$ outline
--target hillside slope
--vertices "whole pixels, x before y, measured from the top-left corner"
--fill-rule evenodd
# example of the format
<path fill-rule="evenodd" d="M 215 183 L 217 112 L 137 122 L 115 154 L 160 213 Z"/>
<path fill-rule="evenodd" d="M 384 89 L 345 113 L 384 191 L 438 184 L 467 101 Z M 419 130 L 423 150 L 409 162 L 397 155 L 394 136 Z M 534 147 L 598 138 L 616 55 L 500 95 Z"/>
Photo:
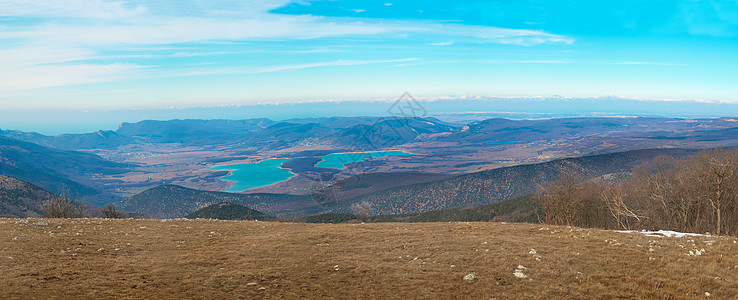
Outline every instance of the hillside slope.
<path fill-rule="evenodd" d="M 22 218 L 29 217 L 37 217 L 42 215 L 41 208 L 42 203 L 47 200 L 52 199 L 53 194 L 33 184 L 19 180 L 15 178 L 0 175 L 0 217 L 9 218 L 13 218 L 18 217 Z"/>
<path fill-rule="evenodd" d="M 53 193 L 67 192 L 72 195 L 84 197 L 89 203 L 101 205 L 118 199 L 111 194 L 104 192 L 102 182 L 91 180 L 95 175 L 106 175 L 119 174 L 127 171 L 128 165 L 105 160 L 96 155 L 79 152 L 54 149 L 31 143 L 0 136 L 0 175 L 10 176 L 39 186 Z"/>
<path fill-rule="evenodd" d="M 366 202 L 371 204 L 375 214 L 399 214 L 414 213 L 458 207 L 465 207 L 483 205 L 536 193 L 549 181 L 555 179 L 562 170 L 570 169 L 581 170 L 585 178 L 592 178 L 610 174 L 629 172 L 636 165 L 650 160 L 659 155 L 683 156 L 694 151 L 678 149 L 668 150 L 656 149 L 654 150 L 642 150 L 564 159 L 537 164 L 521 165 L 466 174 L 439 181 L 402 186 L 341 201 L 334 207 L 334 212 L 350 212 L 350 207 L 353 203 Z"/>
<path fill-rule="evenodd" d="M 535 195 L 529 195 L 527 196 L 505 200 L 481 206 L 454 208 L 417 213 L 386 215 L 376 215 L 369 218 L 369 222 L 485 222 L 494 220 L 498 221 L 539 223 L 544 216 L 540 206 L 540 198 Z M 331 223 L 335 224 L 358 221 L 357 217 L 351 213 L 325 213 L 323 214 L 315 215 L 297 218 L 289 221 L 297 222 L 312 223 Z"/>
<path fill-rule="evenodd" d="M 66 219 L 0 219 L 0 244 L 3 274 L 0 278 L 0 299 L 44 299 L 50 296 L 67 299 L 107 298 L 124 299 L 334 299 L 726 299 L 733 299 L 738 293 L 738 245 L 735 238 L 708 236 L 674 238 L 561 226 L 543 226 L 538 224 L 460 223 L 301 224 L 274 222 L 195 220 Z M 699 248 L 701 255 L 688 255 Z"/>

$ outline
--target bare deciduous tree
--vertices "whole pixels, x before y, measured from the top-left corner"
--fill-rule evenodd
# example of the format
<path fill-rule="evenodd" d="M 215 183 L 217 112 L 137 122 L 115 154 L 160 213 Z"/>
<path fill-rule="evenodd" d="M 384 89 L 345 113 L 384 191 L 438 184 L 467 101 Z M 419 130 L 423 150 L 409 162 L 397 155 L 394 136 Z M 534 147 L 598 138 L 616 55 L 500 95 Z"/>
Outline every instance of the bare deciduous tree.
<path fill-rule="evenodd" d="M 605 183 L 599 180 L 583 181 L 583 177 L 580 170 L 572 169 L 565 169 L 559 172 L 557 179 L 549 183 L 542 195 L 542 204 L 546 217 L 546 222 L 550 224 L 579 226 L 584 227 L 605 227 L 607 220 L 602 200 L 600 195 L 605 188 Z"/>
<path fill-rule="evenodd" d="M 41 207 L 43 214 L 46 218 L 79 218 L 86 217 L 86 209 L 81 199 L 75 200 L 68 196 L 68 192 L 64 192 L 59 195 L 56 195 L 52 198 L 43 202 Z"/>
<path fill-rule="evenodd" d="M 702 152 L 686 159 L 679 160 L 669 157 L 659 157 L 634 169 L 626 179 L 609 185 L 600 181 L 582 181 L 581 172 L 566 171 L 548 185 L 542 195 L 542 205 L 546 214 L 546 222 L 553 224 L 625 229 L 662 229 L 701 233 L 709 231 L 719 235 L 738 235 L 738 152 L 719 149 Z"/>

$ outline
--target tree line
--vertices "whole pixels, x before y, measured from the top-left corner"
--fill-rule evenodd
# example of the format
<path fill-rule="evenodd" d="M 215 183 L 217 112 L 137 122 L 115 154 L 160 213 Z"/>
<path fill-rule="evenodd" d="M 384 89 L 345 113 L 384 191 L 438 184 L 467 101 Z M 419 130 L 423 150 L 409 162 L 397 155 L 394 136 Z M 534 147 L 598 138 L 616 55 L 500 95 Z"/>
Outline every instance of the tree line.
<path fill-rule="evenodd" d="M 687 232 L 704 233 L 708 232 L 719 235 L 738 235 L 738 151 L 734 150 L 716 149 L 703 151 L 696 155 L 681 159 L 663 156 L 637 167 L 624 179 L 613 181 L 598 179 L 584 180 L 581 170 L 570 169 L 561 171 L 557 179 L 548 183 L 541 194 L 541 202 L 547 223 L 559 225 L 629 230 L 638 229 L 656 230 L 660 229 Z"/>

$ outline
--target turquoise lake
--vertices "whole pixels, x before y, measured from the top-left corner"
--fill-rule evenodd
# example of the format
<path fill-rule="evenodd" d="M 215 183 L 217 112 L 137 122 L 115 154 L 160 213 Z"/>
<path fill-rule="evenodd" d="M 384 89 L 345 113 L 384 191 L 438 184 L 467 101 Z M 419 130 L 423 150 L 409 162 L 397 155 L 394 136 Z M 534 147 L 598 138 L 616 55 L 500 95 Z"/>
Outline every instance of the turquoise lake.
<path fill-rule="evenodd" d="M 233 182 L 232 186 L 222 191 L 237 193 L 253 188 L 264 187 L 287 180 L 296 175 L 291 173 L 289 169 L 284 169 L 279 166 L 283 163 L 292 159 L 290 158 L 282 159 L 269 159 L 254 163 L 250 163 L 227 165 L 210 168 L 203 170 L 221 170 L 230 171 L 229 175 L 219 179 L 228 182 Z M 390 156 L 404 156 L 413 154 L 397 150 L 392 151 L 359 152 L 355 153 L 336 153 L 318 157 L 322 159 L 315 167 L 324 168 L 344 169 L 346 163 L 360 162 L 370 158 L 378 158 Z"/>
<path fill-rule="evenodd" d="M 413 155 L 413 154 L 397 150 L 392 151 L 361 152 L 351 153 L 335 153 L 320 157 L 322 160 L 315 167 L 324 168 L 345 169 L 345 165 L 344 164 L 363 161 L 370 157 L 377 158 L 392 156 L 400 156 Z"/>
<path fill-rule="evenodd" d="M 222 170 L 231 171 L 230 175 L 220 178 L 220 180 L 234 183 L 228 188 L 222 191 L 227 192 L 241 192 L 251 188 L 264 187 L 279 182 L 284 181 L 294 176 L 289 169 L 282 169 L 279 165 L 291 159 L 269 159 L 255 163 L 247 163 L 221 166 L 210 168 L 204 170 Z"/>

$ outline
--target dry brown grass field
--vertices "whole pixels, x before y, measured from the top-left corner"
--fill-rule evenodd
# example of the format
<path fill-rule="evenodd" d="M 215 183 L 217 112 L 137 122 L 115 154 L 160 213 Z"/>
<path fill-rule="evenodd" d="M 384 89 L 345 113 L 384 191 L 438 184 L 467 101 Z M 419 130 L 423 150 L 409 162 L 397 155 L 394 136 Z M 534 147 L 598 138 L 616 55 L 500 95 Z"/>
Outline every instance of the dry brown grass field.
<path fill-rule="evenodd" d="M 218 299 L 229 298 L 314 299 L 318 298 L 361 299 L 409 298 L 436 299 L 608 299 L 625 298 L 667 299 L 736 299 L 738 292 L 738 243 L 734 237 L 654 237 L 641 234 L 532 224 L 476 223 L 444 223 L 306 224 L 252 221 L 93 219 L 0 219 L 0 298 L 75 298 Z"/>

